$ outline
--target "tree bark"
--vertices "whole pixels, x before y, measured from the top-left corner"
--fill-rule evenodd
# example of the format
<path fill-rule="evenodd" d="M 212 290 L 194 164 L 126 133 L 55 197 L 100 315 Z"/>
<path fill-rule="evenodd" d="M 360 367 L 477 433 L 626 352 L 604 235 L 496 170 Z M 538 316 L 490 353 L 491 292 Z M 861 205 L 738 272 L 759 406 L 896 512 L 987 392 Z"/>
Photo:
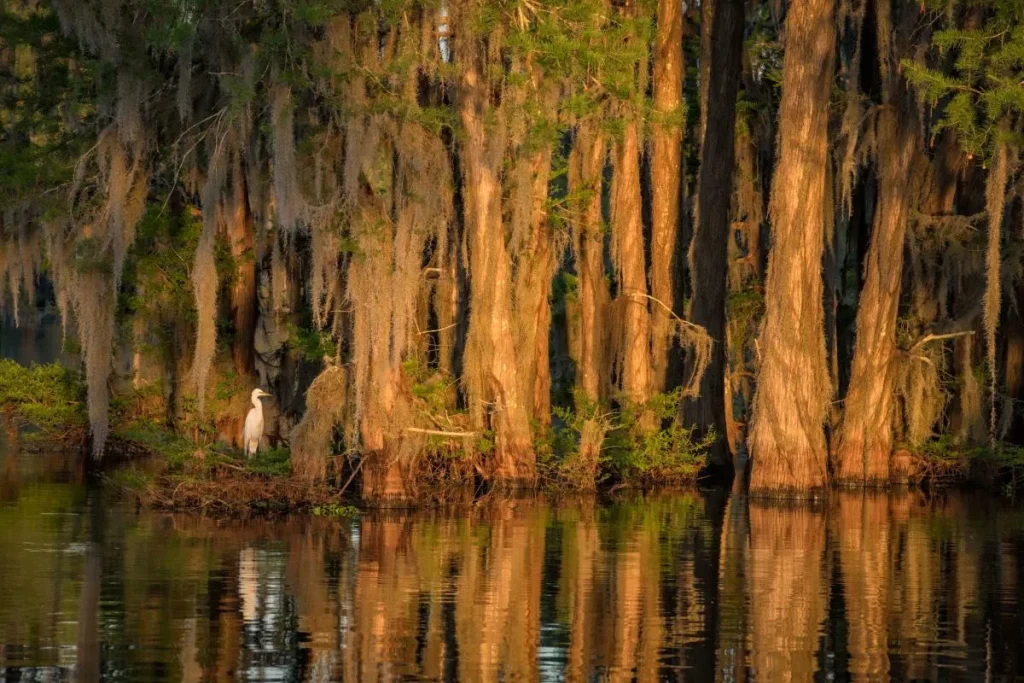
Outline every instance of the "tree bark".
<path fill-rule="evenodd" d="M 546 145 L 542 149 L 520 162 L 516 181 L 524 186 L 516 190 L 529 193 L 529 215 L 523 221 L 527 234 L 521 236 L 517 251 L 518 264 L 514 289 L 515 314 L 517 319 L 519 370 L 525 398 L 533 420 L 544 425 L 550 424 L 550 374 L 549 347 L 551 320 L 550 293 L 554 267 L 553 238 L 546 208 L 551 166 L 551 147 Z"/>
<path fill-rule="evenodd" d="M 710 78 L 712 61 L 714 15 L 716 8 L 717 0 L 702 0 L 700 6 L 700 53 L 698 83 L 698 96 L 699 118 L 698 143 L 701 147 L 702 152 L 708 118 L 708 100 L 710 88 Z"/>
<path fill-rule="evenodd" d="M 607 396 L 610 367 L 608 350 L 610 335 L 607 324 L 610 296 L 605 271 L 604 246 L 605 234 L 602 218 L 602 176 L 606 155 L 605 139 L 591 123 L 581 123 L 577 130 L 570 159 L 569 178 L 570 195 L 574 202 L 574 216 L 573 233 L 577 280 L 577 313 L 570 318 L 571 351 L 576 367 L 576 411 L 582 414 L 596 409 Z M 605 429 L 601 421 L 590 415 L 581 427 L 579 450 L 580 463 L 578 485 L 588 488 L 594 487 Z"/>
<path fill-rule="evenodd" d="M 788 11 L 780 115 L 780 156 L 773 183 L 771 205 L 773 240 L 767 273 L 765 318 L 759 340 L 762 359 L 749 442 L 753 465 L 750 487 L 752 492 L 767 493 L 789 491 L 803 494 L 827 486 L 826 447 L 823 426 L 831 391 L 825 348 L 822 269 L 827 186 L 829 97 L 833 79 L 835 52 L 835 0 L 794 0 Z"/>
<path fill-rule="evenodd" d="M 1020 444 L 1022 440 L 1021 419 L 1020 410 L 1014 411 L 1014 403 L 1020 401 L 1024 394 L 1024 342 L 1024 317 L 1018 307 L 1010 306 L 1007 313 L 1005 363 L 1004 368 L 1005 395 L 1003 413 L 1003 432 L 1000 437 L 1016 444 Z M 1024 287 L 1018 285 L 1014 294 L 1017 301 L 1021 301 L 1024 296 Z"/>
<path fill-rule="evenodd" d="M 616 144 L 614 174 L 612 184 L 611 216 L 613 244 L 613 256 L 619 281 L 617 307 L 620 318 L 619 342 L 617 346 L 619 384 L 625 398 L 637 404 L 645 403 L 650 395 L 652 384 L 650 349 L 651 329 L 648 310 L 647 283 L 641 208 L 638 123 L 634 120 L 627 120 L 621 140 Z"/>
<path fill-rule="evenodd" d="M 464 135 L 462 150 L 465 216 L 471 278 L 470 289 L 470 316 L 463 368 L 472 420 L 477 429 L 492 428 L 495 436 L 494 454 L 487 468 L 496 482 L 508 485 L 534 482 L 536 474 L 526 395 L 520 385 L 512 312 L 512 277 L 510 256 L 503 235 L 500 177 L 503 147 L 502 136 L 487 128 L 484 123 L 490 109 L 489 88 L 482 75 L 487 70 L 478 44 L 464 55 L 465 61 L 459 92 L 459 113 Z"/>
<path fill-rule="evenodd" d="M 578 203 L 574 214 L 579 217 L 574 229 L 574 245 L 576 265 L 579 315 L 575 335 L 578 340 L 575 344 L 576 384 L 579 390 L 588 401 L 596 402 L 606 397 L 608 360 L 607 355 L 607 309 L 610 299 L 604 265 L 604 228 L 602 220 L 601 189 L 606 150 L 604 138 L 592 125 L 580 124 L 573 145 L 569 181 L 571 194 Z"/>
<path fill-rule="evenodd" d="M 896 326 L 903 271 L 904 242 L 910 207 L 910 172 L 917 138 L 907 125 L 899 122 L 895 109 L 886 108 L 881 111 L 877 127 L 880 171 L 878 207 L 875 213 L 874 229 L 864 268 L 864 280 L 856 320 L 856 338 L 848 393 L 846 397 L 835 465 L 835 477 L 845 485 L 885 485 L 889 479 L 889 462 L 893 444 L 893 418 L 897 375 L 896 360 Z"/>
<path fill-rule="evenodd" d="M 725 395 L 726 352 L 725 307 L 728 265 L 728 247 L 731 229 L 730 216 L 733 183 L 736 100 L 741 63 L 744 11 L 742 0 L 720 0 L 715 8 L 711 60 L 717 66 L 710 74 L 707 105 L 707 122 L 702 149 L 708 151 L 703 155 L 698 178 L 699 215 L 689 254 L 692 298 L 689 320 L 705 328 L 714 341 L 710 362 L 702 378 L 699 396 L 685 402 L 682 409 L 684 424 L 695 428 L 698 436 L 714 432 L 717 436 L 709 454 L 710 461 L 716 466 L 730 468 L 731 462 L 727 439 Z M 692 362 L 688 362 L 687 377 L 692 374 Z"/>
<path fill-rule="evenodd" d="M 235 164 L 234 172 L 237 176 L 234 183 L 231 215 L 227 216 L 227 238 L 235 269 L 234 278 L 230 290 L 230 308 L 234 330 L 232 345 L 232 357 L 235 371 L 241 375 L 249 375 L 255 371 L 254 340 L 257 319 L 258 305 L 256 290 L 256 276 L 253 246 L 254 229 L 253 218 L 248 206 L 245 184 L 240 162 Z"/>
<path fill-rule="evenodd" d="M 682 39 L 683 29 L 682 3 L 672 0 L 659 0 L 654 51 L 653 86 L 653 104 L 655 123 L 652 130 L 651 175 L 652 226 L 651 243 L 651 294 L 671 309 L 675 309 L 674 257 L 679 227 L 682 190 L 682 133 L 685 125 L 681 119 L 685 70 Z M 654 386 L 659 391 L 666 390 L 668 357 L 672 339 L 672 320 L 665 309 L 655 306 L 652 322 L 652 367 Z"/>

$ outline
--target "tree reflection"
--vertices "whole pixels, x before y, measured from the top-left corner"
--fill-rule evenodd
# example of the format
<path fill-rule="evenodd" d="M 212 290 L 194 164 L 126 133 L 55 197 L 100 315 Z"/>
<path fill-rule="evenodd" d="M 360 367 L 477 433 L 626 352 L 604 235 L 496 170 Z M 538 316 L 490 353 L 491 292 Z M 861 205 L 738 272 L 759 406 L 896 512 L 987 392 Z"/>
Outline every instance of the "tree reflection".
<path fill-rule="evenodd" d="M 1024 514 L 1016 509 L 979 506 L 960 496 L 929 499 L 920 493 L 842 493 L 814 506 L 732 497 L 724 507 L 693 493 L 623 498 L 602 506 L 590 500 L 491 499 L 454 510 L 365 514 L 354 520 L 318 519 L 219 521 L 199 517 L 126 514 L 105 498 L 45 485 L 19 489 L 13 501 L 0 509 L 0 675 L 11 678 L 156 679 L 192 682 L 249 679 L 385 681 L 417 679 L 454 681 L 631 680 L 786 681 L 828 676 L 852 680 L 1011 677 L 1020 674 L 1021 594 Z"/>

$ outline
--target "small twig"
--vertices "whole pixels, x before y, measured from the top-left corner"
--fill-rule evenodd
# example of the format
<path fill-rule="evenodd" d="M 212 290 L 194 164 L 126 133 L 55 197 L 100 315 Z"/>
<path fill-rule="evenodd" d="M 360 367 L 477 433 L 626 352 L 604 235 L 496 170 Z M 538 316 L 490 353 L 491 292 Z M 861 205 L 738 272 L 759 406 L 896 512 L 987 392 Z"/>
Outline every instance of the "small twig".
<path fill-rule="evenodd" d="M 455 327 L 458 323 L 453 323 L 443 327 L 434 329 L 419 331 L 418 334 L 423 335 L 433 333 L 438 333 L 445 330 Z"/>

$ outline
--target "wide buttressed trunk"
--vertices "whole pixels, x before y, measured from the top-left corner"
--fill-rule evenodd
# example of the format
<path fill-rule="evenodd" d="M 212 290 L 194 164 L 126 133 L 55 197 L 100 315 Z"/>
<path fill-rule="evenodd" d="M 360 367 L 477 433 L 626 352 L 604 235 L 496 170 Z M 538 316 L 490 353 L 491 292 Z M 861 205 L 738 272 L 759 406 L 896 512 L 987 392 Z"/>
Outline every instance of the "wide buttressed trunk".
<path fill-rule="evenodd" d="M 674 276 L 676 245 L 678 236 L 682 190 L 683 83 L 685 71 L 683 49 L 683 27 L 682 4 L 671 0 L 659 0 L 655 41 L 652 91 L 655 120 L 651 134 L 651 201 L 652 205 L 651 246 L 651 294 L 673 310 L 676 289 Z M 655 306 L 652 321 L 652 371 L 655 388 L 663 391 L 666 387 L 669 349 L 671 345 L 673 324 L 668 310 Z"/>
<path fill-rule="evenodd" d="M 780 156 L 773 183 L 770 210 L 773 239 L 765 286 L 766 312 L 759 340 L 762 361 L 749 440 L 753 466 L 750 485 L 752 492 L 767 493 L 793 492 L 803 494 L 827 486 L 827 452 L 823 427 L 831 391 L 825 348 L 822 269 L 827 187 L 829 95 L 833 79 L 835 51 L 835 0 L 794 0 L 788 11 L 780 116 Z"/>
<path fill-rule="evenodd" d="M 708 153 L 703 154 L 698 180 L 699 215 L 689 254 L 692 294 L 689 320 L 705 328 L 713 340 L 710 362 L 701 379 L 699 395 L 683 404 L 683 417 L 686 424 L 696 428 L 701 435 L 713 432 L 718 436 L 709 454 L 712 464 L 727 468 L 731 463 L 727 441 L 725 394 L 725 310 L 728 264 L 728 246 L 731 228 L 729 215 L 732 193 L 736 99 L 741 61 L 744 13 L 742 0 L 719 0 L 715 9 L 711 58 L 716 67 L 710 74 L 707 97 L 707 120 L 702 148 Z"/>
<path fill-rule="evenodd" d="M 502 220 L 500 175 L 504 152 L 503 135 L 486 120 L 495 111 L 490 99 L 490 88 L 484 76 L 488 68 L 485 46 L 467 40 L 458 98 L 459 116 L 463 134 L 461 157 L 464 179 L 464 200 L 470 280 L 470 314 L 463 368 L 471 417 L 476 429 L 493 429 L 495 439 L 493 456 L 485 468 L 496 482 L 507 485 L 532 482 L 536 476 L 526 393 L 520 384 L 512 311 L 512 268 Z"/>
<path fill-rule="evenodd" d="M 886 108 L 880 112 L 877 123 L 879 194 L 873 232 L 864 267 L 864 281 L 856 318 L 856 339 L 848 392 L 846 398 L 835 464 L 835 477 L 845 485 L 885 485 L 889 478 L 889 463 L 893 445 L 893 418 L 897 378 L 896 325 L 902 281 L 904 244 L 911 202 L 910 172 L 917 139 L 911 124 L 899 121 L 896 109 Z"/>
<path fill-rule="evenodd" d="M 424 294 L 423 261 L 429 245 L 450 222 L 451 192 L 449 157 L 440 137 L 412 118 L 399 122 L 377 113 L 372 90 L 360 79 L 352 79 L 349 101 L 353 112 L 347 123 L 344 193 L 351 211 L 349 235 L 358 248 L 358 257 L 351 258 L 345 285 L 352 325 L 349 343 L 351 358 L 348 371 L 353 387 L 355 425 L 364 458 L 362 468 L 363 499 L 378 504 L 399 503 L 415 495 L 414 473 L 423 450 L 423 440 L 415 435 L 417 418 L 407 365 L 427 366 L 422 332 L 425 326 L 421 308 Z M 391 36 L 387 48 L 401 51 L 391 57 L 386 51 L 384 60 L 411 56 L 417 48 L 418 27 L 414 24 Z M 366 36 L 361 27 L 355 36 L 363 47 L 363 68 L 377 69 L 375 28 Z M 415 74 L 409 74 L 403 88 L 404 104 L 413 112 L 418 106 Z"/>

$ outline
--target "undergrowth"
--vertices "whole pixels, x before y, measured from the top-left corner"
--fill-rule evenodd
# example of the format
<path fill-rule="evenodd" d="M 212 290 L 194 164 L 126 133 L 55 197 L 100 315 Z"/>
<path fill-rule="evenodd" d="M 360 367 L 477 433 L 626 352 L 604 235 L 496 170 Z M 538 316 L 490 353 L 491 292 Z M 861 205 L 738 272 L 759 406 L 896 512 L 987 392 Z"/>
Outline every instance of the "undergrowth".
<path fill-rule="evenodd" d="M 681 387 L 673 392 L 656 394 L 642 405 L 621 398 L 613 406 L 602 405 L 577 397 L 577 409 L 555 408 L 556 422 L 550 429 L 539 431 L 537 442 L 538 462 L 542 477 L 560 487 L 592 489 L 601 484 L 645 487 L 694 483 L 700 468 L 706 463 L 706 452 L 716 438 L 712 433 L 702 439 L 695 439 L 691 430 L 679 423 L 678 416 L 682 393 Z M 587 448 L 597 451 L 597 463 L 593 462 Z"/>
<path fill-rule="evenodd" d="M 952 484 L 973 480 L 999 484 L 1002 488 L 1014 491 L 1024 484 L 1024 447 L 1001 441 L 991 444 L 973 444 L 960 441 L 947 434 L 919 445 L 915 450 L 917 457 L 912 478 L 919 482 L 925 481 L 935 484 Z"/>
<path fill-rule="evenodd" d="M 17 426 L 28 428 L 27 435 L 39 438 L 81 442 L 87 436 L 88 420 L 85 405 L 85 383 L 81 375 L 56 364 L 22 366 L 11 359 L 0 360 L 0 407 Z"/>

